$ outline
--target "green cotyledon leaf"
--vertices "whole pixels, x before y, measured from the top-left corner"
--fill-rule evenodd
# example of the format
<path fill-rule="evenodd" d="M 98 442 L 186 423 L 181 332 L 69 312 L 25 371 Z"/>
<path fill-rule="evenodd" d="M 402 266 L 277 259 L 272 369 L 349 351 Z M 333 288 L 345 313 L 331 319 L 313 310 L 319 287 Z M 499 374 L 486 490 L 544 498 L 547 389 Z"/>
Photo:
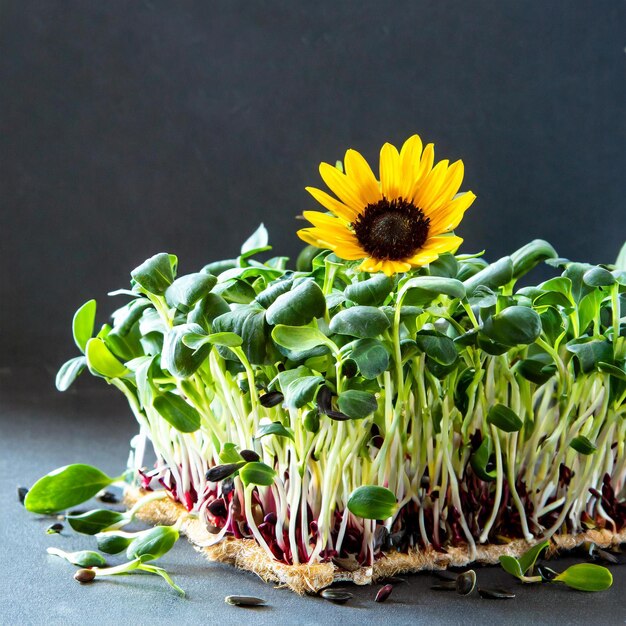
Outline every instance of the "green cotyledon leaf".
<path fill-rule="evenodd" d="M 57 469 L 38 480 L 28 492 L 24 501 L 26 509 L 35 513 L 49 514 L 67 509 L 82 503 L 93 497 L 101 490 L 119 479 L 111 477 L 93 466 L 82 464 L 75 464 L 62 467 Z"/>
<path fill-rule="evenodd" d="M 156 560 L 168 552 L 173 546 L 179 538 L 179 531 L 170 526 L 157 526 L 141 534 L 130 543 L 126 553 L 129 560 L 140 558 L 143 562 L 149 560 Z"/>
<path fill-rule="evenodd" d="M 384 520 L 394 515 L 397 508 L 397 503 L 395 494 L 388 489 L 380 486 L 372 485 L 359 487 L 352 492 L 347 504 L 348 508 L 353 515 L 366 519 Z"/>
<path fill-rule="evenodd" d="M 561 582 L 576 590 L 593 592 L 606 590 L 612 586 L 613 580 L 612 574 L 607 568 L 589 563 L 580 563 L 570 567 L 555 577 L 554 581 Z"/>
<path fill-rule="evenodd" d="M 330 330 L 334 333 L 359 338 L 373 338 L 378 336 L 386 330 L 390 325 L 389 319 L 382 311 L 375 307 L 358 305 L 341 311 L 333 317 L 330 323 Z"/>
<path fill-rule="evenodd" d="M 193 407 L 181 397 L 173 392 L 166 391 L 154 398 L 153 405 L 159 414 L 172 426 L 179 431 L 185 433 L 191 433 L 196 431 L 200 428 L 201 422 L 201 417 L 197 410 Z"/>
<path fill-rule="evenodd" d="M 85 353 L 88 340 L 92 337 L 94 328 L 97 304 L 93 298 L 81 306 L 76 312 L 73 318 L 72 326 L 74 341 L 82 353 Z"/>

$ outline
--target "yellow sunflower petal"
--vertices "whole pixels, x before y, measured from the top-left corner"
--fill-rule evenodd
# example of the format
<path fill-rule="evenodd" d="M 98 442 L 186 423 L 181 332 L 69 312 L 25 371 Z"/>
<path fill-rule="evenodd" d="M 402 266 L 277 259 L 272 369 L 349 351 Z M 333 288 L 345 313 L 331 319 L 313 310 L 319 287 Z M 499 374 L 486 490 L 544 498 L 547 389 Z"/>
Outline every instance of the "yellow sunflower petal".
<path fill-rule="evenodd" d="M 351 245 L 359 245 L 357 239 L 350 231 L 346 230 L 342 231 L 334 230 L 328 227 L 315 227 L 309 229 L 310 234 L 320 240 L 334 245 L 339 243 Z"/>
<path fill-rule="evenodd" d="M 416 193 L 414 199 L 415 205 L 421 209 L 425 215 L 429 215 L 429 208 L 437 197 L 439 191 L 445 182 L 449 164 L 449 160 L 442 160 L 433 168 L 423 181 Z"/>
<path fill-rule="evenodd" d="M 430 237 L 422 248 L 414 255 L 404 260 L 414 266 L 419 267 L 432 262 L 438 258 L 440 254 L 457 250 L 463 240 L 460 236 L 450 236 L 440 236 Z"/>
<path fill-rule="evenodd" d="M 407 259 L 407 263 L 414 267 L 421 267 L 430 263 L 434 261 L 439 257 L 439 253 L 426 251 L 426 252 L 423 251 Z"/>
<path fill-rule="evenodd" d="M 391 276 L 397 273 L 404 272 L 408 271 L 411 267 L 411 263 L 401 260 L 384 260 L 381 267 L 382 271 L 388 276 Z"/>
<path fill-rule="evenodd" d="M 420 137 L 416 134 L 407 139 L 403 145 L 400 152 L 400 167 L 401 171 L 400 196 L 407 199 L 416 180 L 421 161 L 420 159 L 423 145 Z"/>
<path fill-rule="evenodd" d="M 423 181 L 430 172 L 433 166 L 434 160 L 434 144 L 430 143 L 424 148 L 414 182 L 409 194 L 408 200 L 412 200 Z"/>
<path fill-rule="evenodd" d="M 434 236 L 443 233 L 448 232 L 456 228 L 463 218 L 465 211 L 469 208 L 476 198 L 475 194 L 469 191 L 459 196 L 443 207 L 431 215 L 430 230 L 430 234 Z"/>
<path fill-rule="evenodd" d="M 442 235 L 430 237 L 424 245 L 418 252 L 418 254 L 422 252 L 435 252 L 440 253 L 454 251 L 460 246 L 463 241 L 462 238 L 455 235 Z"/>
<path fill-rule="evenodd" d="M 439 209 L 450 202 L 457 193 L 463 180 L 464 172 L 464 167 L 463 162 L 459 160 L 454 163 L 448 168 L 445 179 L 428 206 L 423 208 L 431 215 Z"/>
<path fill-rule="evenodd" d="M 357 211 L 343 203 L 321 190 L 311 187 L 304 188 L 324 207 L 342 219 L 348 222 L 352 221 L 357 217 L 358 213 Z"/>
<path fill-rule="evenodd" d="M 381 199 L 381 193 L 379 184 L 369 165 L 363 156 L 355 150 L 349 148 L 345 155 L 344 164 L 347 176 L 355 181 L 359 189 L 360 197 L 364 207 L 368 204 L 373 204 Z"/>
<path fill-rule="evenodd" d="M 380 154 L 380 177 L 382 193 L 389 200 L 395 199 L 399 197 L 400 187 L 400 157 L 396 147 L 386 142 L 381 149 Z"/>
<path fill-rule="evenodd" d="M 301 229 L 297 231 L 297 236 L 308 244 L 317 247 L 325 247 L 325 244 L 314 236 L 311 232 L 312 229 L 308 228 L 304 228 L 306 229 Z"/>
<path fill-rule="evenodd" d="M 345 222 L 331 215 L 317 211 L 303 211 L 303 217 L 309 221 L 315 226 L 322 227 L 328 227 L 339 232 L 345 231 L 347 233 L 351 232 L 348 228 Z"/>
<path fill-rule="evenodd" d="M 319 228 L 312 228 L 310 229 L 302 229 L 297 232 L 298 236 L 307 243 L 317 247 L 330 249 L 338 256 L 347 260 L 355 260 L 362 259 L 367 253 L 361 248 L 356 240 L 343 239 L 338 237 Z"/>
<path fill-rule="evenodd" d="M 351 232 L 345 229 L 337 229 L 330 226 L 322 226 L 313 228 L 313 234 L 319 239 L 330 243 L 335 242 L 343 242 L 351 244 L 357 243 L 356 239 Z"/>
<path fill-rule="evenodd" d="M 339 244 L 333 248 L 333 252 L 338 256 L 346 260 L 358 260 L 362 259 L 366 253 L 364 250 L 357 246 L 351 246 L 347 244 Z"/>
<path fill-rule="evenodd" d="M 353 181 L 335 167 L 326 163 L 321 163 L 319 170 L 322 178 L 326 184 L 337 196 L 346 205 L 358 213 L 364 208 L 357 186 Z"/>
<path fill-rule="evenodd" d="M 360 270 L 372 273 L 380 271 L 383 262 L 370 257 L 368 257 L 360 264 L 359 268 Z"/>

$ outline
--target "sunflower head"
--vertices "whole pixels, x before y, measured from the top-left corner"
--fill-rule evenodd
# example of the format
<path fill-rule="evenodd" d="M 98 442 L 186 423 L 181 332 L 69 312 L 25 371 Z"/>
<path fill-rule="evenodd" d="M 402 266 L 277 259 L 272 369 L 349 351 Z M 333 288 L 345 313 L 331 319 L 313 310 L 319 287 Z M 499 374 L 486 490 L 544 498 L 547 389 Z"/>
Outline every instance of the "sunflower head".
<path fill-rule="evenodd" d="M 382 271 L 389 275 L 425 265 L 433 261 L 443 252 L 455 252 L 463 240 L 452 233 L 475 198 L 472 192 L 458 193 L 465 169 L 461 160 L 450 165 L 447 159 L 434 164 L 434 144 L 423 145 L 419 136 L 414 135 L 405 142 L 400 151 L 387 142 L 380 151 L 379 179 L 378 180 L 361 154 L 351 149 L 346 152 L 344 163 L 345 173 L 326 162 L 320 165 L 320 175 L 336 198 L 317 188 L 308 187 L 307 191 L 330 212 L 306 211 L 302 214 L 314 226 L 298 230 L 299 237 L 311 245 L 332 250 L 338 256 L 347 260 L 362 260 L 359 269 L 370 272 Z"/>

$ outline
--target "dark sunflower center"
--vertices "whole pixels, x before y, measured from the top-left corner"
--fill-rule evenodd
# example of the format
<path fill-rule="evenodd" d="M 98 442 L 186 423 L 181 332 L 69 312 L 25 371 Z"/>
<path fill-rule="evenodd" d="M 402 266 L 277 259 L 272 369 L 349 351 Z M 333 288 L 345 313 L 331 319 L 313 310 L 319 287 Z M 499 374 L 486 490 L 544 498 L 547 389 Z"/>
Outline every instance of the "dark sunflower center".
<path fill-rule="evenodd" d="M 426 242 L 428 238 L 430 219 L 424 216 L 423 211 L 411 203 L 401 198 L 390 200 L 384 198 L 377 203 L 367 205 L 364 210 L 352 224 L 357 238 L 364 250 L 371 256 L 378 259 L 397 260 L 409 257 Z"/>

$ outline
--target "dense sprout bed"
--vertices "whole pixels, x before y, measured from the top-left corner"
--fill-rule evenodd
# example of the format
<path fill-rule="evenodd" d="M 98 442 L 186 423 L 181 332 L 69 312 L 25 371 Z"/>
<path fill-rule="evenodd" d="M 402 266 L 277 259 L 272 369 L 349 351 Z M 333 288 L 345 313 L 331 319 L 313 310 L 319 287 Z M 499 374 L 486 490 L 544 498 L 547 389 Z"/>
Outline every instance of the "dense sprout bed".
<path fill-rule="evenodd" d="M 272 559 L 291 564 L 354 558 L 364 565 L 386 551 L 465 544 L 471 552 L 478 543 L 497 543 L 605 528 L 617 533 L 626 526 L 626 504 L 623 493 L 626 476 L 626 264 L 596 266 L 559 259 L 550 244 L 538 240 L 489 265 L 481 256 L 443 254 L 427 267 L 392 276 L 359 272 L 355 263 L 309 246 L 300 257 L 297 270 L 288 270 L 286 257 L 255 260 L 270 249 L 263 226 L 243 246 L 239 258 L 210 264 L 195 273 L 177 277 L 177 258 L 158 253 L 132 272 L 131 288 L 113 294 L 130 299 L 93 338 L 95 302 L 86 303 L 74 317 L 74 336 L 83 353 L 59 371 L 58 387 L 65 390 L 85 366 L 124 393 L 140 426 L 129 462 L 140 486 L 147 490 L 163 489 L 204 522 L 214 539 L 253 537 Z M 517 287 L 519 279 L 545 261 L 556 276 L 536 286 Z M 144 450 L 149 441 L 158 457 L 154 467 L 144 467 Z"/>

